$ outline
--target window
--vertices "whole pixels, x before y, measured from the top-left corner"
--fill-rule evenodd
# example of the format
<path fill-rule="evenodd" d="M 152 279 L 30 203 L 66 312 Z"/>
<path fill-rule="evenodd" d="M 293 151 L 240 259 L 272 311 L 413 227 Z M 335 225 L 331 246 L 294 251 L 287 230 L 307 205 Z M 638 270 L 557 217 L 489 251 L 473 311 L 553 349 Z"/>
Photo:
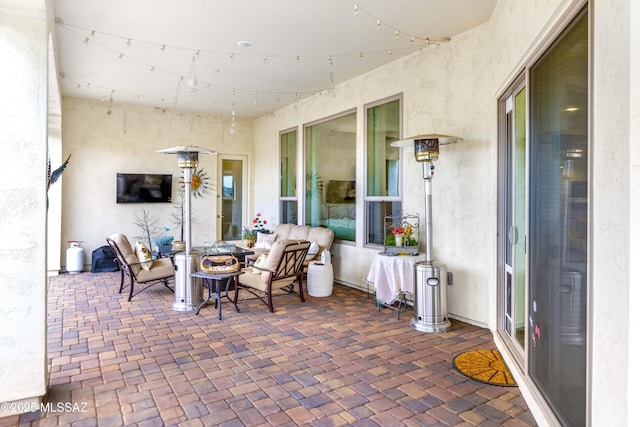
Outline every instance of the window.
<path fill-rule="evenodd" d="M 297 210 L 298 206 L 296 189 L 297 139 L 297 130 L 286 131 L 280 134 L 280 157 L 281 161 L 280 170 L 280 223 L 288 223 L 297 224 Z"/>
<path fill-rule="evenodd" d="M 366 237 L 366 244 L 383 244 L 385 236 L 385 216 L 402 216 L 402 203 L 400 183 L 401 169 L 400 148 L 392 147 L 391 143 L 400 139 L 400 98 L 385 102 L 366 109 L 366 193 L 365 200 L 367 220 Z"/>
<path fill-rule="evenodd" d="M 314 124 L 305 127 L 305 224 L 312 226 L 322 226 L 332 229 L 335 233 L 335 239 L 347 241 L 355 241 L 356 229 L 356 115 L 355 111 L 338 117 Z"/>

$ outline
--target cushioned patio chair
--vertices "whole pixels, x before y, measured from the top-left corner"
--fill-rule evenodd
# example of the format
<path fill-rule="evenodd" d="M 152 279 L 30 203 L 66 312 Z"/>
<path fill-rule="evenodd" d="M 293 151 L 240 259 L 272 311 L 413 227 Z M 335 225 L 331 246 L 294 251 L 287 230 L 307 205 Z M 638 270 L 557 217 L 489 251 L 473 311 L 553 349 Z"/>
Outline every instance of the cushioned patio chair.
<path fill-rule="evenodd" d="M 113 234 L 106 239 L 109 246 L 113 251 L 120 267 L 121 277 L 121 281 L 119 291 L 121 294 L 125 286 L 125 276 L 129 277 L 129 295 L 127 301 L 131 301 L 132 297 L 152 285 L 162 283 L 166 287 L 173 292 L 173 289 L 169 286 L 169 282 L 174 279 L 175 272 L 172 258 L 162 258 L 150 261 L 140 262 L 136 254 L 128 240 L 123 234 Z M 134 293 L 134 284 L 144 285 L 141 289 Z"/>
<path fill-rule="evenodd" d="M 280 289 L 285 290 L 289 293 L 293 293 L 295 284 L 297 281 L 300 299 L 304 303 L 303 280 L 303 264 L 310 245 L 310 241 L 302 241 L 285 239 L 274 243 L 269 252 L 264 263 L 243 268 L 244 274 L 238 276 L 238 285 L 235 290 L 234 302 L 237 303 L 239 290 L 244 289 L 260 299 L 266 304 L 270 312 L 274 313 L 273 302 L 273 291 Z"/>

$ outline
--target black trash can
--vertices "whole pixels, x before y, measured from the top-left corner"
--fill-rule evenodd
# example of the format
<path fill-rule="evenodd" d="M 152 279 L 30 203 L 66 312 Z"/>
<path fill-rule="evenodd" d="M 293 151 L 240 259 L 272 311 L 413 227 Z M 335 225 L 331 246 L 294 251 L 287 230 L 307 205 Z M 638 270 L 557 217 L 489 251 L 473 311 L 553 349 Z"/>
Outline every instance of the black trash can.
<path fill-rule="evenodd" d="M 96 249 L 92 252 L 92 273 L 105 272 L 112 272 L 119 271 L 119 266 L 115 259 L 116 257 L 112 250 L 109 246 L 103 246 Z"/>

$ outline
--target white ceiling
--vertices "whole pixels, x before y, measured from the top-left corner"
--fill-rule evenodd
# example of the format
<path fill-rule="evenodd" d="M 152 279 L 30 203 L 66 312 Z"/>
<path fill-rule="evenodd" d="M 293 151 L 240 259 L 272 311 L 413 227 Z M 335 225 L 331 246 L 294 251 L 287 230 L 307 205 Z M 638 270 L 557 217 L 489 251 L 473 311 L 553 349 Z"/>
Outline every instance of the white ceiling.
<path fill-rule="evenodd" d="M 488 21 L 497 0 L 364 0 L 353 2 L 337 0 L 54 0 L 56 21 L 56 48 L 62 95 L 72 97 L 104 100 L 106 109 L 112 96 L 115 103 L 138 104 L 161 108 L 229 114 L 257 117 L 352 78 L 419 49 L 447 49 L 447 42 L 437 43 Z M 187 83 L 194 55 L 197 80 L 196 92 Z M 243 40 L 252 41 L 253 47 L 242 47 L 237 44 Z M 358 4 L 359 12 L 354 14 L 354 4 Z"/>

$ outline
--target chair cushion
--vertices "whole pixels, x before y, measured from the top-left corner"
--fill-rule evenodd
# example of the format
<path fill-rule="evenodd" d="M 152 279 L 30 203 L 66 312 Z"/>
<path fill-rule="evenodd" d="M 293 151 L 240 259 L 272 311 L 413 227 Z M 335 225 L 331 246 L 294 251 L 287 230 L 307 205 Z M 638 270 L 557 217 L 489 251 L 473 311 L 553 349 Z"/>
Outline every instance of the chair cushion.
<path fill-rule="evenodd" d="M 266 259 L 264 263 L 263 268 L 275 271 L 279 264 L 283 253 L 286 246 L 289 242 L 289 239 L 281 240 L 275 242 L 270 250 Z M 268 283 L 270 273 L 268 272 L 263 272 L 261 274 L 263 282 Z"/>
<path fill-rule="evenodd" d="M 278 224 L 275 229 L 273 233 L 274 234 L 276 235 L 276 241 L 286 239 L 288 239 L 291 230 L 294 226 L 294 224 L 286 223 L 284 224 Z"/>
<path fill-rule="evenodd" d="M 251 274 L 252 268 L 246 268 L 242 270 L 246 273 L 239 276 L 238 275 L 238 279 L 241 284 L 261 291 L 266 292 L 268 288 L 268 275 L 267 280 L 263 280 L 263 274 Z M 280 289 L 284 287 L 288 286 L 295 282 L 296 277 L 292 277 L 272 283 L 272 289 Z"/>
<path fill-rule="evenodd" d="M 138 240 L 135 244 L 135 252 L 138 262 L 140 262 L 140 267 L 148 272 L 150 270 L 153 264 L 153 260 L 151 252 L 143 243 Z"/>
<path fill-rule="evenodd" d="M 161 258 L 154 261 L 152 266 L 149 271 L 141 269 L 138 273 L 136 277 L 137 281 L 141 282 L 145 282 L 165 278 L 170 278 L 174 276 L 175 272 L 173 263 L 170 258 Z"/>
<path fill-rule="evenodd" d="M 293 240 L 311 240 L 307 237 L 309 237 L 309 233 L 311 229 L 311 227 L 310 226 L 302 225 L 296 225 L 294 226 L 293 226 L 289 234 L 288 239 Z"/>
<path fill-rule="evenodd" d="M 238 279 L 241 284 L 261 291 L 266 293 L 267 287 L 267 282 L 263 281 L 261 274 L 252 274 L 253 268 L 249 267 L 242 270 L 245 274 L 238 276 Z"/>
<path fill-rule="evenodd" d="M 124 263 L 128 265 L 132 265 L 132 270 L 135 275 L 141 268 L 137 265 L 138 261 L 137 257 L 128 240 L 126 236 L 122 234 L 116 233 L 118 234 L 112 234 L 109 238 L 114 241 L 117 247 L 120 251 L 124 259 Z"/>
<path fill-rule="evenodd" d="M 321 252 L 325 249 L 331 249 L 334 240 L 335 234 L 333 230 L 327 228 L 319 227 L 313 227 L 309 232 L 308 240 L 312 242 L 317 242 L 319 246 L 319 250 L 314 258 L 319 260 Z"/>

